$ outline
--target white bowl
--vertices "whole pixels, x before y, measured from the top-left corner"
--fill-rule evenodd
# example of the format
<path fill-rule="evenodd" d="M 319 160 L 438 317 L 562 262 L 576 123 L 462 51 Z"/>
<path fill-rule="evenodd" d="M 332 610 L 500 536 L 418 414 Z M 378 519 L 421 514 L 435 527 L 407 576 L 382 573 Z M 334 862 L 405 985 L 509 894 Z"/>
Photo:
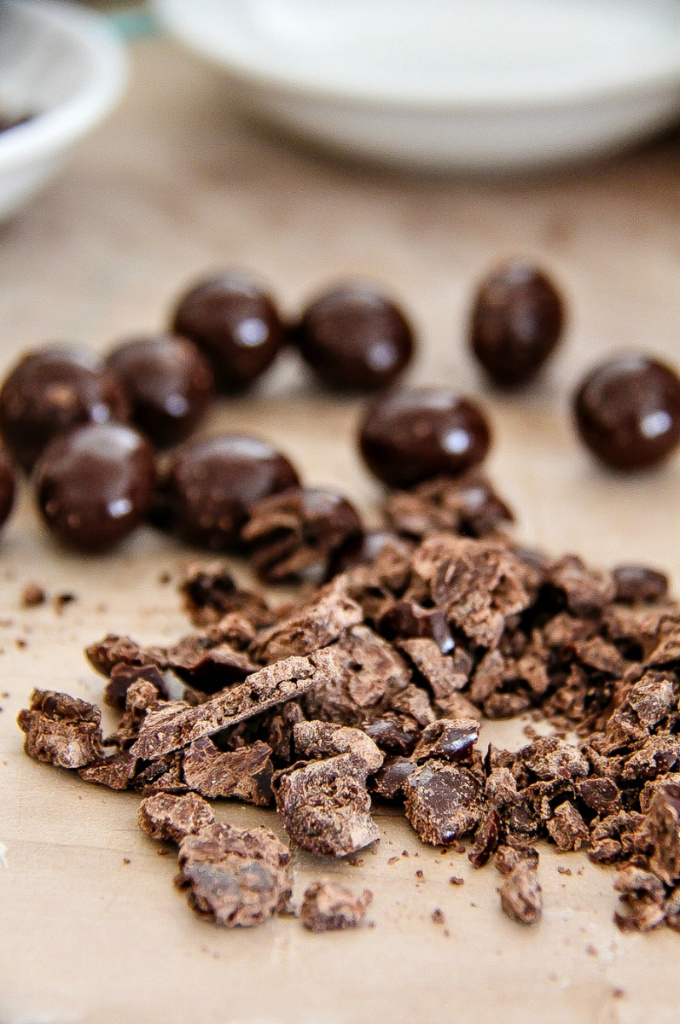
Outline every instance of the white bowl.
<path fill-rule="evenodd" d="M 0 219 L 4 219 L 25 204 L 56 172 L 65 160 L 72 145 L 106 115 L 121 95 L 127 76 L 127 63 L 123 45 L 104 19 L 82 8 L 55 0 L 0 0 L 0 110 L 20 114 L 38 112 L 31 119 L 0 134 Z"/>
<path fill-rule="evenodd" d="M 644 139 L 680 114 L 680 4 L 675 0 L 190 0 L 154 0 L 158 16 L 173 34 L 227 70 L 239 104 L 322 144 L 363 157 L 438 169 L 503 171 L 554 164 L 589 157 Z"/>

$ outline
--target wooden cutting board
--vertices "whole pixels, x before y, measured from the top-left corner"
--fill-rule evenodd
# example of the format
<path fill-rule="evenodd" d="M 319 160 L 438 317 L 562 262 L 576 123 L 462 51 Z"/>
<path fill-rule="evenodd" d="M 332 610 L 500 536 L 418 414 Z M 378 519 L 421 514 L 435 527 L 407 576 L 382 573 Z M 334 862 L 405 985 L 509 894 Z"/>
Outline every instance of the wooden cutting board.
<path fill-rule="evenodd" d="M 419 328 L 422 349 L 411 382 L 444 383 L 481 398 L 493 422 L 496 440 L 489 467 L 499 489 L 518 512 L 517 535 L 556 554 L 573 550 L 599 565 L 639 559 L 669 569 L 680 586 L 680 459 L 661 470 L 626 481 L 595 468 L 576 442 L 569 418 L 569 395 L 582 372 L 604 354 L 635 346 L 680 362 L 680 143 L 677 138 L 609 164 L 533 180 L 486 182 L 418 178 L 338 164 L 285 143 L 235 119 L 218 74 L 164 42 L 136 44 L 132 87 L 120 111 L 84 145 L 57 183 L 22 216 L 0 229 L 1 370 L 28 346 L 64 338 L 103 351 L 116 339 L 162 327 L 177 291 L 205 270 L 238 264 L 260 272 L 290 312 L 325 283 L 348 276 L 376 277 L 401 299 Z M 194 917 L 172 884 L 176 864 L 136 830 L 137 797 L 94 787 L 24 757 L 15 718 L 35 684 L 98 701 L 102 684 L 83 660 L 82 647 L 108 631 L 128 632 L 145 642 L 169 641 L 188 627 L 174 586 L 188 551 L 146 530 L 115 555 L 101 560 L 62 554 L 43 534 L 26 492 L 0 546 L 0 850 L 0 1024 L 176 1024 L 331 1024 L 542 1021 L 546 1024 L 669 1024 L 680 1019 L 680 937 L 664 929 L 649 936 L 622 936 L 614 926 L 612 876 L 580 856 L 540 850 L 545 909 L 541 926 L 530 930 L 509 922 L 499 910 L 495 869 L 472 872 L 465 856 L 424 848 L 398 813 L 377 812 L 383 840 L 354 866 L 295 853 L 295 895 L 324 874 L 373 893 L 372 927 L 350 934 L 309 935 L 295 919 L 276 920 L 250 931 L 226 932 Z M 482 384 L 465 349 L 465 321 L 474 284 L 493 261 L 512 254 L 532 254 L 562 282 L 572 311 L 566 343 L 542 382 L 521 397 L 499 397 Z M 380 492 L 363 470 L 352 444 L 360 404 L 320 392 L 288 355 L 254 394 L 216 407 L 205 430 L 236 428 L 269 437 L 293 458 L 309 483 L 340 486 L 376 522 Z M 77 598 L 58 615 L 53 605 L 22 610 L 20 592 L 31 581 Z M 274 815 L 223 801 L 217 812 L 222 821 L 277 825 Z M 482 738 L 520 743 L 525 720 L 509 725 L 485 723 Z M 431 920 L 438 907 L 446 924 Z"/>

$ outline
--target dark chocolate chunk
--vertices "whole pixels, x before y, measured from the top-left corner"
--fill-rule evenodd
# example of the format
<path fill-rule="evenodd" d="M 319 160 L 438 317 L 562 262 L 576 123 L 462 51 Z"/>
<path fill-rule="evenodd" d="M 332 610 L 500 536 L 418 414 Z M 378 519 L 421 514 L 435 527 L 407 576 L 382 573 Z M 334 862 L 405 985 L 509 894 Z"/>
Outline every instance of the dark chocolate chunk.
<path fill-rule="evenodd" d="M 319 584 L 329 577 L 331 566 L 342 549 L 355 543 L 361 536 L 363 528 L 360 517 L 352 505 L 337 492 L 305 488 L 291 488 L 258 501 L 251 507 L 251 517 L 242 530 L 242 540 L 249 545 L 251 560 L 260 578 L 266 582 L 305 581 Z"/>
<path fill-rule="evenodd" d="M 123 420 L 127 418 L 128 404 L 120 384 L 95 357 L 84 351 L 61 347 L 50 347 L 26 354 L 13 368 L 0 390 L 0 432 L 7 448 L 14 460 L 27 471 L 31 469 L 51 439 L 73 427 L 89 422 L 103 424 L 110 420 Z"/>
<path fill-rule="evenodd" d="M 478 538 L 493 534 L 504 522 L 513 522 L 514 516 L 507 504 L 496 494 L 486 474 L 477 469 L 472 469 L 459 477 L 441 476 L 420 483 L 410 491 L 399 491 L 388 496 L 385 509 L 388 522 L 398 532 L 417 539 L 439 531 L 448 531 Z"/>
<path fill-rule="evenodd" d="M 425 763 L 406 778 L 404 785 L 406 816 L 423 842 L 435 845 L 448 845 L 474 829 L 482 817 L 479 782 L 467 768 L 432 760 Z"/>
<path fill-rule="evenodd" d="M 534 377 L 554 350 L 560 339 L 565 319 L 563 302 L 555 286 L 539 268 L 524 260 L 515 260 L 497 268 L 481 283 L 476 296 L 471 318 L 470 339 L 473 352 L 493 381 L 502 387 L 512 387 L 525 383 Z"/>
<path fill-rule="evenodd" d="M 412 756 L 416 762 L 433 758 L 437 758 L 447 761 L 455 761 L 468 760 L 478 739 L 479 733 L 479 723 L 473 719 L 448 720 L 440 719 L 425 728 L 415 749 Z"/>
<path fill-rule="evenodd" d="M 247 520 L 252 506 L 268 496 L 297 485 L 299 477 L 290 462 L 265 441 L 248 436 L 225 434 L 187 441 L 161 466 L 152 515 L 153 522 L 191 544 L 217 551 L 238 549 L 240 545 L 240 532 Z"/>
<path fill-rule="evenodd" d="M 666 574 L 646 566 L 630 564 L 616 566 L 612 572 L 615 588 L 615 600 L 622 602 L 633 604 L 658 601 L 666 597 L 668 593 L 669 582 Z"/>
<path fill-rule="evenodd" d="M 183 754 L 183 770 L 185 780 L 190 789 L 209 799 L 220 797 L 231 797 L 260 806 L 270 805 L 273 796 L 271 786 L 273 767 L 271 760 L 271 748 L 265 743 L 260 741 L 222 753 L 208 737 L 204 736 L 189 745 Z"/>
<path fill-rule="evenodd" d="M 182 296 L 173 314 L 171 328 L 174 333 L 190 339 L 210 360 L 218 387 L 223 391 L 230 392 L 247 386 L 260 376 L 273 362 L 284 340 L 284 329 L 278 312 L 272 300 L 255 279 L 241 272 L 231 271 L 198 283 Z"/>
<path fill-rule="evenodd" d="M 614 358 L 600 364 L 584 378 L 574 400 L 576 423 L 581 439 L 594 455 L 607 466 L 622 471 L 635 471 L 658 464 L 672 453 L 680 440 L 680 377 L 664 363 L 641 354 L 633 354 Z"/>
<path fill-rule="evenodd" d="M 129 788 L 135 776 L 138 764 L 137 759 L 125 751 L 124 751 L 94 762 L 84 767 L 79 769 L 79 775 L 85 781 L 104 786 L 114 790 L 124 790 Z"/>
<path fill-rule="evenodd" d="M 417 763 L 410 759 L 402 756 L 387 756 L 382 767 L 377 773 L 372 784 L 372 791 L 387 800 L 393 800 L 403 796 L 403 790 L 406 779 L 418 768 Z"/>
<path fill-rule="evenodd" d="M 227 613 L 240 612 L 255 626 L 270 624 L 274 618 L 274 614 L 269 608 L 263 596 L 240 588 L 236 584 L 226 563 L 215 561 L 208 563 L 195 563 L 187 567 L 180 587 L 185 603 L 185 608 L 193 623 L 198 626 L 210 625 L 221 620 Z"/>
<path fill-rule="evenodd" d="M 19 726 L 26 735 L 24 750 L 29 757 L 64 768 L 81 768 L 101 759 L 103 755 L 99 708 L 85 701 L 59 692 L 34 689 L 30 699 L 30 708 L 20 711 L 17 719 Z"/>
<path fill-rule="evenodd" d="M 501 904 L 503 910 L 510 919 L 519 923 L 530 925 L 537 924 L 542 915 L 542 890 L 537 878 L 536 872 L 530 861 L 523 857 L 507 876 L 505 881 L 500 890 Z"/>
<path fill-rule="evenodd" d="M 265 662 L 274 662 L 291 655 L 305 655 L 332 643 L 348 629 L 362 621 L 362 611 L 358 604 L 349 597 L 341 581 L 335 581 L 318 592 L 309 602 L 294 610 L 270 628 L 259 633 L 253 646 L 253 655 Z"/>
<path fill-rule="evenodd" d="M 106 366 L 121 383 L 129 402 L 132 422 L 147 435 L 155 446 L 161 448 L 176 444 L 188 437 L 205 415 L 213 394 L 213 378 L 209 363 L 192 342 L 170 334 L 132 339 L 119 345 L 108 355 Z"/>
<path fill-rule="evenodd" d="M 498 844 L 500 833 L 501 819 L 498 811 L 493 807 L 487 811 L 476 832 L 474 843 L 468 854 L 468 858 L 475 868 L 481 868 L 488 862 Z"/>
<path fill-rule="evenodd" d="M 415 346 L 413 330 L 405 315 L 393 301 L 372 286 L 360 284 L 346 284 L 324 293 L 308 306 L 293 331 L 293 339 L 305 360 L 324 383 L 333 388 L 344 389 L 373 390 L 381 388 L 392 382 L 401 374 L 412 358 Z"/>
<path fill-rule="evenodd" d="M 578 850 L 589 838 L 590 832 L 581 815 L 571 801 L 566 800 L 555 809 L 552 817 L 547 824 L 548 831 L 560 852 Z"/>
<path fill-rule="evenodd" d="M 131 685 L 142 680 L 149 682 L 155 687 L 158 699 L 168 700 L 169 696 L 167 685 L 163 676 L 156 665 L 152 664 L 140 665 L 131 665 L 124 662 L 118 662 L 112 666 L 110 678 L 104 690 L 104 701 L 108 706 L 121 709 L 125 709 L 127 693 Z"/>
<path fill-rule="evenodd" d="M 389 754 L 410 755 L 414 748 L 420 733 L 420 728 L 416 721 L 408 716 L 388 712 L 382 717 L 369 722 L 364 722 L 362 728 L 374 741 L 379 748 Z"/>
<path fill-rule="evenodd" d="M 120 423 L 90 423 L 54 437 L 44 450 L 37 466 L 34 479 L 37 500 L 43 519 L 54 536 L 65 545 L 87 553 L 107 551 L 125 539 L 144 520 L 151 503 L 155 478 L 154 454 L 149 444 L 137 431 Z"/>
<path fill-rule="evenodd" d="M 260 923 L 286 907 L 291 895 L 290 850 L 267 828 L 261 825 L 246 831 L 229 825 L 213 823 L 182 839 L 179 850 L 179 874 L 176 880 L 177 885 L 188 890 L 189 904 L 197 911 L 225 927 L 250 927 Z"/>
<path fill-rule="evenodd" d="M 680 879 L 680 784 L 670 782 L 659 787 L 653 797 L 649 811 L 648 822 L 649 837 L 653 850 L 650 860 L 650 868 L 668 885 L 676 885 Z"/>
<path fill-rule="evenodd" d="M 304 894 L 300 911 L 300 915 L 303 926 L 313 932 L 337 931 L 357 927 L 363 923 L 368 905 L 372 902 L 373 896 L 370 890 L 365 890 L 358 898 L 350 890 L 327 879 L 309 885 Z"/>
<path fill-rule="evenodd" d="M 458 475 L 483 461 L 490 445 L 491 435 L 487 420 L 479 408 L 470 401 L 446 390 L 421 389 L 399 391 L 377 402 L 368 409 L 360 426 L 359 441 L 361 453 L 368 467 L 377 478 L 392 487 L 408 487 L 440 474 Z"/>
<path fill-rule="evenodd" d="M 434 640 L 442 654 L 446 654 L 453 650 L 455 645 L 443 611 L 439 609 L 424 608 L 413 600 L 401 600 L 387 607 L 379 619 L 377 626 L 380 632 L 389 639 L 400 638 L 428 638 Z"/>
<path fill-rule="evenodd" d="M 578 782 L 576 789 L 578 796 L 583 800 L 585 804 L 597 813 L 603 815 L 615 814 L 621 807 L 621 800 L 619 788 L 612 779 L 590 777 Z"/>
<path fill-rule="evenodd" d="M 161 841 L 171 841 L 178 844 L 188 835 L 197 833 L 205 826 L 214 823 L 214 817 L 211 807 L 202 797 L 194 793 L 179 795 L 160 793 L 141 800 L 137 819 L 140 830 L 153 839 Z"/>
<path fill-rule="evenodd" d="M 589 569 L 579 557 L 567 554 L 549 568 L 549 583 L 564 594 L 568 609 L 576 616 L 589 616 L 601 611 L 615 596 L 615 586 L 611 574 L 597 570 Z"/>
<path fill-rule="evenodd" d="M 380 834 L 370 815 L 371 800 L 366 788 L 367 768 L 364 760 L 349 753 L 335 756 L 323 761 L 314 761 L 302 766 L 294 765 L 274 778 L 277 808 L 285 831 L 300 847 L 312 853 L 335 857 L 341 857 L 354 853 L 379 839 Z"/>
<path fill-rule="evenodd" d="M 321 721 L 301 721 L 293 727 L 295 750 L 300 758 L 326 758 L 341 754 L 351 754 L 364 763 L 369 774 L 377 772 L 384 762 L 384 755 L 375 743 L 363 730 Z"/>
<path fill-rule="evenodd" d="M 5 451 L 0 448 L 0 530 L 5 525 L 12 511 L 14 504 L 16 492 L 16 474 L 13 466 Z"/>

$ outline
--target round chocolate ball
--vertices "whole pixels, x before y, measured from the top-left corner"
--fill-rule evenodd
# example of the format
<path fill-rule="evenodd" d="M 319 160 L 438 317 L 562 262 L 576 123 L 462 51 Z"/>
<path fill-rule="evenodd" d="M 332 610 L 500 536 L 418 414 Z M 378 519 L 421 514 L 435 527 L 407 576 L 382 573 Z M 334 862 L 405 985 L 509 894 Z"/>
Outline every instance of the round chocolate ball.
<path fill-rule="evenodd" d="M 284 328 L 274 302 L 255 279 L 243 273 L 233 271 L 204 281 L 191 288 L 180 300 L 172 319 L 171 331 L 192 340 L 210 360 L 218 388 L 227 392 L 242 389 L 257 379 L 272 363 L 284 341 Z"/>
<path fill-rule="evenodd" d="M 234 550 L 240 547 L 240 532 L 254 503 L 272 494 L 298 485 L 299 478 L 291 463 L 267 442 L 253 437 L 237 435 L 221 435 L 188 441 L 173 454 L 162 468 L 152 518 L 155 524 L 192 544 L 213 550 Z"/>
<path fill-rule="evenodd" d="M 529 262 L 517 260 L 499 267 L 484 280 L 478 289 L 471 317 L 470 338 L 473 352 L 492 380 L 500 387 L 513 387 L 527 382 L 535 376 L 558 344 L 563 328 L 565 316 L 563 302 L 556 287 L 544 273 Z"/>
<path fill-rule="evenodd" d="M 39 507 L 46 524 L 59 541 L 68 546 L 84 552 L 99 552 L 108 550 L 128 536 L 145 518 L 152 500 L 155 477 L 154 452 L 146 438 L 129 426 L 115 423 L 87 424 L 55 437 L 46 448 L 35 469 L 34 483 Z"/>
<path fill-rule="evenodd" d="M 175 445 L 187 438 L 205 415 L 213 395 L 213 375 L 208 361 L 192 342 L 173 334 L 134 339 L 121 344 L 109 354 L 106 365 L 122 384 L 130 404 L 132 421 L 160 448 Z"/>
<path fill-rule="evenodd" d="M 439 474 L 457 475 L 482 462 L 486 455 L 491 441 L 490 428 L 482 411 L 470 401 L 444 389 L 416 389 L 399 391 L 373 404 L 366 413 L 360 428 L 359 439 L 361 453 L 368 467 L 377 478 L 392 487 L 408 487 Z"/>
<path fill-rule="evenodd" d="M 623 471 L 640 470 L 660 463 L 672 453 L 680 440 L 680 379 L 673 370 L 661 362 L 640 354 L 632 354 L 618 357 L 601 363 L 586 376 L 577 391 L 574 406 L 577 428 L 581 438 L 593 454 L 606 466 Z"/>
<path fill-rule="evenodd" d="M 101 423 L 128 418 L 128 404 L 120 384 L 96 357 L 86 352 L 57 345 L 28 353 L 16 364 L 0 389 L 0 432 L 7 448 L 14 460 L 27 471 L 31 469 L 47 444 L 53 437 L 77 425 L 89 422 Z"/>
<path fill-rule="evenodd" d="M 14 467 L 6 452 L 0 450 L 0 530 L 4 526 L 13 508 L 16 490 L 16 475 Z"/>
<path fill-rule="evenodd" d="M 326 385 L 336 389 L 377 390 L 393 382 L 410 362 L 414 351 L 414 337 L 412 327 L 404 314 L 394 302 L 371 286 L 359 284 L 349 284 L 334 289 L 318 297 L 304 312 L 292 335 L 304 359 Z"/>

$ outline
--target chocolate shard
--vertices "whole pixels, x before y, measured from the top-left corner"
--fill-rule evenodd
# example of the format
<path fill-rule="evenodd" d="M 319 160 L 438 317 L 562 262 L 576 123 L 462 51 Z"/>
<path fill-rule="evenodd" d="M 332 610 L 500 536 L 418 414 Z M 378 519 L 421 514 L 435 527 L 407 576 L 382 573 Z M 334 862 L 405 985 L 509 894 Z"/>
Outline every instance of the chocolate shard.
<path fill-rule="evenodd" d="M 644 932 L 654 929 L 663 923 L 665 915 L 664 905 L 665 893 L 663 882 L 654 874 L 632 865 L 620 870 L 614 883 L 614 889 L 621 894 L 619 901 L 619 907 L 614 916 L 615 922 L 622 931 L 637 931 Z"/>
<path fill-rule="evenodd" d="M 166 668 L 163 648 L 157 647 L 143 647 L 130 637 L 113 634 L 107 634 L 102 641 L 88 646 L 85 651 L 86 656 L 94 669 L 103 675 L 110 676 L 114 666 L 121 664 L 131 667 L 141 667 L 153 665 L 161 669 Z"/>
<path fill-rule="evenodd" d="M 472 665 L 471 659 L 464 655 L 460 657 L 443 654 L 435 640 L 424 638 L 401 639 L 395 644 L 405 654 L 416 670 L 429 686 L 436 700 L 445 701 L 453 694 L 467 686 Z"/>
<path fill-rule="evenodd" d="M 220 797 L 230 797 L 260 806 L 266 806 L 271 803 L 273 796 L 271 785 L 273 770 L 270 747 L 261 740 L 225 753 L 221 752 L 208 736 L 204 736 L 191 743 L 185 750 L 183 756 L 183 769 L 185 781 L 191 790 L 209 799 Z"/>
<path fill-rule="evenodd" d="M 474 719 L 460 719 L 454 720 L 440 719 L 424 729 L 412 756 L 414 761 L 418 762 L 432 758 L 436 758 L 448 761 L 459 761 L 469 759 L 479 736 L 479 722 Z"/>
<path fill-rule="evenodd" d="M 647 825 L 653 850 L 650 860 L 651 870 L 670 886 L 677 884 L 680 879 L 680 785 L 676 783 L 668 783 L 658 788 L 652 800 L 649 812 Z"/>
<path fill-rule="evenodd" d="M 498 847 L 494 857 L 494 867 L 504 876 L 509 876 L 521 861 L 527 861 L 532 870 L 536 871 L 539 861 L 539 857 L 538 853 L 534 848 L 529 846 L 523 847 L 514 847 L 507 845 L 502 845 Z"/>
<path fill-rule="evenodd" d="M 577 783 L 576 792 L 586 805 L 599 814 L 606 815 L 615 814 L 621 807 L 621 797 L 619 788 L 613 780 L 606 778 L 589 777 Z"/>
<path fill-rule="evenodd" d="M 147 796 L 159 793 L 178 794 L 183 794 L 188 791 L 188 787 L 184 779 L 182 769 L 182 752 L 178 750 L 150 762 L 138 762 L 138 769 L 132 781 L 131 788 Z"/>
<path fill-rule="evenodd" d="M 268 664 L 293 655 L 307 655 L 334 642 L 346 629 L 363 621 L 363 614 L 359 605 L 347 595 L 344 581 L 340 578 L 322 589 L 313 600 L 292 612 L 289 616 L 259 634 L 253 646 L 253 656 Z"/>
<path fill-rule="evenodd" d="M 137 770 L 137 759 L 125 751 L 93 762 L 85 767 L 79 769 L 79 775 L 85 781 L 104 786 L 114 790 L 125 790 L 130 786 Z"/>
<path fill-rule="evenodd" d="M 30 698 L 30 708 L 20 711 L 17 720 L 19 726 L 25 734 L 24 751 L 33 759 L 66 768 L 81 768 L 101 759 L 103 755 L 99 708 L 85 701 L 56 691 L 34 689 Z"/>
<path fill-rule="evenodd" d="M 555 736 L 541 738 L 533 743 L 521 749 L 519 755 L 527 768 L 540 779 L 550 780 L 556 778 L 578 778 L 587 776 L 591 770 L 586 758 L 577 747 L 562 740 Z"/>
<path fill-rule="evenodd" d="M 286 907 L 291 895 L 290 853 L 286 845 L 264 825 L 245 830 L 213 822 L 181 840 L 179 851 L 179 873 L 176 880 L 178 887 L 187 889 L 189 904 L 198 912 L 224 927 L 249 927 L 259 924 Z"/>
<path fill-rule="evenodd" d="M 407 777 L 403 785 L 405 796 L 405 810 L 406 816 L 422 841 L 434 845 L 448 845 L 473 830 L 482 819 L 481 789 L 479 781 L 467 768 L 431 759 Z"/>
<path fill-rule="evenodd" d="M 613 600 L 616 590 L 612 575 L 598 570 L 589 569 L 579 557 L 572 555 L 566 555 L 551 566 L 549 573 L 550 584 L 563 593 L 569 610 L 576 616 L 589 616 L 601 612 L 604 607 Z"/>
<path fill-rule="evenodd" d="M 294 765 L 274 777 L 277 808 L 285 831 L 300 847 L 310 852 L 333 857 L 341 857 L 358 851 L 379 839 L 380 835 L 370 815 L 371 800 L 366 787 L 367 770 L 365 762 L 348 753 L 300 766 Z"/>
<path fill-rule="evenodd" d="M 180 586 L 180 591 L 184 597 L 185 607 L 193 623 L 198 626 L 207 626 L 220 621 L 226 615 L 233 612 L 239 612 L 252 624 L 259 627 L 270 624 L 275 617 L 262 596 L 239 588 L 231 575 L 227 563 L 220 561 L 213 561 L 209 563 L 194 563 L 188 566 Z"/>
<path fill-rule="evenodd" d="M 175 795 L 160 793 L 142 800 L 138 813 L 138 825 L 142 832 L 156 840 L 169 841 L 179 844 L 187 836 L 198 832 L 205 826 L 214 823 L 214 815 L 208 803 L 201 797 L 193 792 L 182 795 Z"/>
<path fill-rule="evenodd" d="M 134 755 L 145 760 L 153 760 L 189 744 L 202 737 L 211 735 L 277 705 L 307 692 L 320 680 L 319 671 L 311 658 L 291 657 L 261 669 L 239 684 L 196 707 L 178 701 L 172 702 L 148 714 L 140 730 L 138 738 L 131 750 Z"/>
<path fill-rule="evenodd" d="M 376 793 L 384 799 L 391 801 L 403 797 L 403 790 L 406 779 L 417 769 L 418 765 L 411 759 L 399 756 L 388 756 L 373 780 L 371 786 L 372 791 Z"/>
<path fill-rule="evenodd" d="M 293 733 L 295 748 L 301 758 L 323 758 L 341 754 L 350 754 L 359 760 L 363 761 L 369 774 L 376 773 L 383 763 L 384 754 L 367 734 L 362 730 L 319 721 L 301 721 L 294 726 Z"/>
<path fill-rule="evenodd" d="M 370 890 L 364 890 L 360 896 L 356 896 L 347 888 L 327 879 L 322 879 L 308 887 L 304 894 L 300 912 L 301 920 L 304 927 L 313 932 L 319 932 L 343 930 L 361 925 L 365 918 L 367 908 L 372 901 L 373 895 Z"/>
<path fill-rule="evenodd" d="M 542 890 L 538 880 L 536 871 L 529 860 L 522 858 L 507 876 L 506 880 L 500 890 L 501 906 L 505 914 L 513 921 L 527 925 L 533 925 L 540 921 L 542 914 Z"/>
<path fill-rule="evenodd" d="M 131 685 L 140 681 L 145 681 L 153 684 L 157 692 L 157 699 L 168 700 L 169 694 L 166 682 L 157 665 L 153 664 L 137 665 L 131 665 L 124 662 L 119 662 L 112 666 L 109 681 L 104 690 L 104 703 L 111 707 L 121 710 L 125 709 L 127 693 Z"/>
<path fill-rule="evenodd" d="M 445 654 L 453 650 L 455 644 L 447 623 L 445 614 L 441 609 L 425 608 L 413 600 L 399 600 L 389 605 L 380 616 L 377 625 L 378 631 L 388 639 L 401 638 L 424 638 L 435 642 L 440 653 Z"/>
<path fill-rule="evenodd" d="M 446 531 L 479 538 L 491 534 L 504 522 L 511 522 L 514 518 L 512 512 L 494 490 L 487 476 L 481 470 L 473 469 L 458 477 L 440 476 L 422 483 L 407 492 L 398 491 L 389 496 L 386 505 L 387 520 L 397 531 L 419 539 L 435 532 Z"/>
<path fill-rule="evenodd" d="M 140 678 L 129 685 L 126 692 L 125 705 L 125 710 L 120 720 L 117 730 L 106 739 L 106 744 L 118 746 L 122 750 L 126 750 L 134 743 L 149 710 L 161 707 L 164 703 L 159 700 L 159 693 L 155 684 L 144 678 Z"/>
<path fill-rule="evenodd" d="M 481 868 L 487 863 L 498 844 L 500 834 L 501 820 L 499 813 L 495 808 L 491 808 L 486 813 L 475 835 L 475 840 L 472 848 L 468 853 L 468 858 L 475 868 Z"/>

